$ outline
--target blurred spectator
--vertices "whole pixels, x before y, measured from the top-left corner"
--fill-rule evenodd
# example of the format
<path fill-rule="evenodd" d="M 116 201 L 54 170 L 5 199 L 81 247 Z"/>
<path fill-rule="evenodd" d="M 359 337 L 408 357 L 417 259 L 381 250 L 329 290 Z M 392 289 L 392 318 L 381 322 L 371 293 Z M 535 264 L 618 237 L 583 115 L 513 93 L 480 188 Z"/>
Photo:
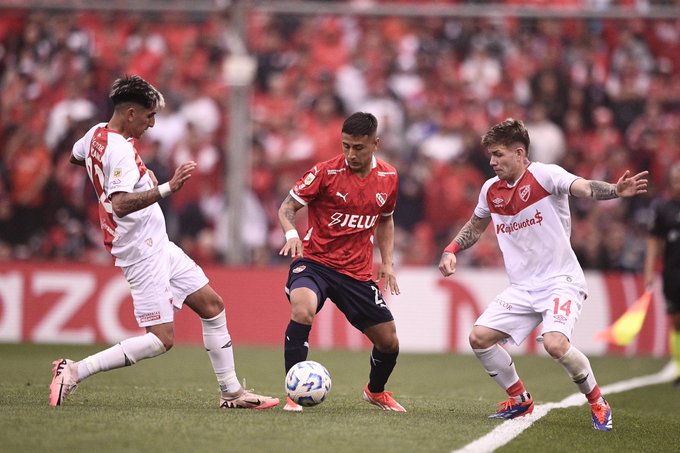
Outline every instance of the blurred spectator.
<path fill-rule="evenodd" d="M 548 118 L 546 107 L 541 102 L 532 104 L 529 109 L 527 119 L 525 124 L 531 138 L 529 153 L 531 160 L 548 164 L 556 164 L 561 162 L 566 150 L 565 138 L 562 129 Z"/>
<path fill-rule="evenodd" d="M 103 11 L 58 11 L 34 9 L 4 10 L 0 20 L 0 217 L 0 258 L 106 259 L 87 199 L 92 194 L 82 173 L 64 164 L 82 121 L 110 116 L 106 88 L 123 73 L 137 73 L 158 84 L 166 94 L 167 105 L 138 146 L 148 165 L 163 180 L 181 158 L 198 160 L 199 172 L 178 198 L 163 206 L 170 232 L 198 260 L 223 260 L 226 252 L 225 138 L 240 131 L 228 130 L 229 89 L 221 72 L 226 58 L 236 51 L 250 51 L 258 63 L 251 105 L 250 191 L 246 196 L 245 236 L 250 263 L 276 262 L 281 239 L 275 212 L 296 176 L 314 162 L 340 153 L 339 125 L 345 114 L 365 109 L 379 118 L 380 153 L 399 169 L 401 182 L 395 220 L 396 257 L 404 263 L 425 264 L 443 247 L 439 240 L 466 221 L 458 213 L 471 211 L 481 181 L 493 175 L 478 140 L 487 127 L 510 116 L 525 120 L 532 136 L 544 134 L 550 137 L 532 142 L 531 159 L 557 163 L 585 177 L 611 180 L 625 170 L 650 170 L 653 186 L 665 187 L 666 168 L 680 159 L 680 21 L 675 18 L 641 19 L 484 17 L 313 16 L 278 15 L 253 9 L 248 16 L 246 43 L 240 42 L 227 17 L 221 14 L 166 12 L 150 14 Z M 645 198 L 632 203 L 573 201 L 572 242 L 583 267 L 635 271 L 639 264 L 640 224 L 648 213 Z M 460 256 L 475 266 L 502 266 L 491 235 L 483 235 L 473 253 Z M 560 6 L 608 8 L 616 3 L 567 1 Z"/>

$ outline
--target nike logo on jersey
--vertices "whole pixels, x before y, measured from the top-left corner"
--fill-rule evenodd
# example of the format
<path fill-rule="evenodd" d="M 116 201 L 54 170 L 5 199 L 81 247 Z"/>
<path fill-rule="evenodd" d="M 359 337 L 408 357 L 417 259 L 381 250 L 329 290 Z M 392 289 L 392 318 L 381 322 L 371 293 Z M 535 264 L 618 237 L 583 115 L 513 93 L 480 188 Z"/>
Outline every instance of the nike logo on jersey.
<path fill-rule="evenodd" d="M 346 203 L 347 201 L 346 196 L 347 198 L 348 193 L 347 193 L 343 195 L 342 193 L 338 192 L 336 192 L 336 194 L 337 196 L 342 198 Z"/>

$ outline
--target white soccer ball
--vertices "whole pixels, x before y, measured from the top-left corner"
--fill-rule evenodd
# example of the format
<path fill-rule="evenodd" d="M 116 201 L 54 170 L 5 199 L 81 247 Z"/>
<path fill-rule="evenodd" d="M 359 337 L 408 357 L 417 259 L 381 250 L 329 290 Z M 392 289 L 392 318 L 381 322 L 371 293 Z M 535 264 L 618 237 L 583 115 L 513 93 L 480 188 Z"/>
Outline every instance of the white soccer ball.
<path fill-rule="evenodd" d="M 331 388 L 331 378 L 329 373 L 325 367 L 319 363 L 314 361 L 302 361 L 293 366 L 286 375 L 285 386 L 287 395 L 295 402 L 300 405 L 305 407 L 317 405 L 324 401 L 328 394 Z"/>

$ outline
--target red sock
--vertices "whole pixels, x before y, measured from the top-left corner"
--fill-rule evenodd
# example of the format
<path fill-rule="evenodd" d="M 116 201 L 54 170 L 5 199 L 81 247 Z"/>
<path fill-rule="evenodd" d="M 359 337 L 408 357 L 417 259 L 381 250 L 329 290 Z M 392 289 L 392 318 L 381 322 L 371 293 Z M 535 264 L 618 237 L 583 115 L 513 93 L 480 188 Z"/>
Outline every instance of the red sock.
<path fill-rule="evenodd" d="M 598 385 L 595 385 L 595 386 L 592 391 L 585 395 L 590 405 L 597 403 L 601 397 L 601 393 L 600 389 Z"/>
<path fill-rule="evenodd" d="M 526 390 L 520 378 L 516 383 L 509 387 L 506 391 L 509 396 L 514 397 L 519 396 L 527 391 Z"/>

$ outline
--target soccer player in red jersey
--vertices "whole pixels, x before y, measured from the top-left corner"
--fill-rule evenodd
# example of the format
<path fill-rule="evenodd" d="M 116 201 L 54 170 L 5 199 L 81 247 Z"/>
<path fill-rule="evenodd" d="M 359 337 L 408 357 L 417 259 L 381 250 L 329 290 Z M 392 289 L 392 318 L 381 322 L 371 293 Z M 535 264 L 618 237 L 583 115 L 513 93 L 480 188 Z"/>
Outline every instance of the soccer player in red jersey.
<path fill-rule="evenodd" d="M 293 257 L 285 290 L 291 306 L 291 320 L 286 330 L 284 352 L 286 373 L 296 363 L 306 360 L 308 353 L 308 340 L 314 317 L 329 298 L 341 310 L 350 323 L 368 337 L 374 346 L 371 353 L 369 381 L 364 390 L 363 399 L 388 411 L 406 412 L 404 408 L 392 398 L 392 393 L 385 391 L 385 385 L 395 366 L 399 348 L 394 319 L 382 296 L 378 284 L 372 280 L 373 247 L 374 237 L 381 255 L 377 282 L 384 280 L 384 285 L 394 296 L 400 293 L 393 267 L 394 227 L 393 214 L 396 202 L 398 178 L 395 168 L 374 156 L 378 147 L 377 120 L 371 113 L 357 112 L 348 117 L 343 124 L 341 138 L 343 152 L 336 157 L 317 164 L 299 179 L 281 205 L 278 214 L 287 240 L 279 254 Z M 308 209 L 309 228 L 302 240 L 296 228 L 295 213 L 306 205 Z M 301 407 L 288 398 L 284 411 L 302 411 Z"/>

